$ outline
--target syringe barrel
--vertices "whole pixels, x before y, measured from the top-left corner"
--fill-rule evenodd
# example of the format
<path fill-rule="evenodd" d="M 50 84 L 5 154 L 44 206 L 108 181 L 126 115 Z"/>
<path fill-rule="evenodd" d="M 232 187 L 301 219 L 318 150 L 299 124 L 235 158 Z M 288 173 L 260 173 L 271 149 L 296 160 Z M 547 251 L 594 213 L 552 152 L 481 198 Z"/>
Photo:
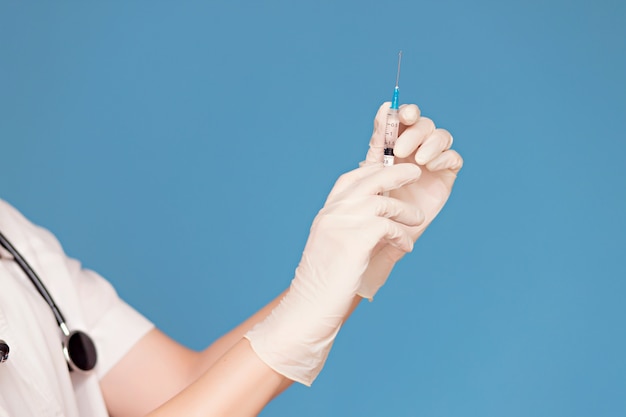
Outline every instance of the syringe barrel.
<path fill-rule="evenodd" d="M 385 129 L 384 152 L 383 166 L 390 166 L 394 164 L 394 154 L 393 150 L 398 137 L 399 123 L 398 109 L 390 108 L 387 113 L 386 124 Z"/>

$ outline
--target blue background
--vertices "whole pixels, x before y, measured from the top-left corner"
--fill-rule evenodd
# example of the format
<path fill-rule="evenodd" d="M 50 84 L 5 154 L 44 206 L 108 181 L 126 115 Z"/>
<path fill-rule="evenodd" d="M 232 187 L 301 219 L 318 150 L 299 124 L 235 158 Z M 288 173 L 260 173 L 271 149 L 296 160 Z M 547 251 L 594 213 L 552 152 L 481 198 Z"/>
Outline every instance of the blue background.
<path fill-rule="evenodd" d="M 36 222 L 54 231 L 70 254 L 110 279 L 123 297 L 173 337 L 194 348 L 201 348 L 258 309 L 288 285 L 315 215 L 336 177 L 364 158 L 376 108 L 392 95 L 398 50 L 404 50 L 400 101 L 419 103 L 423 113 L 451 131 L 466 162 L 447 207 L 417 244 L 414 253 L 402 260 L 374 303 L 363 303 L 340 334 L 326 367 L 311 389 L 296 385 L 267 408 L 267 416 L 626 416 L 626 268 L 624 263 L 626 194 L 626 3 L 622 1 L 456 1 L 427 2 L 313 1 L 52 2 L 36 5 L 0 3 L 0 133 L 1 195 Z"/>

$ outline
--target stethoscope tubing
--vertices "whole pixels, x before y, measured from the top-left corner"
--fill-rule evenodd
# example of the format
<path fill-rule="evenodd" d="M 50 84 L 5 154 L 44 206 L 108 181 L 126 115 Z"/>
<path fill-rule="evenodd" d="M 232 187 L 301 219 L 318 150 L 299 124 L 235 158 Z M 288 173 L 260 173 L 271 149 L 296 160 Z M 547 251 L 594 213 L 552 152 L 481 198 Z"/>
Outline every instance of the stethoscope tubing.
<path fill-rule="evenodd" d="M 7 238 L 0 232 L 0 243 L 13 257 L 16 262 L 27 276 L 50 307 L 59 326 L 66 329 L 65 319 L 52 297 L 43 283 L 33 269 L 15 248 Z"/>

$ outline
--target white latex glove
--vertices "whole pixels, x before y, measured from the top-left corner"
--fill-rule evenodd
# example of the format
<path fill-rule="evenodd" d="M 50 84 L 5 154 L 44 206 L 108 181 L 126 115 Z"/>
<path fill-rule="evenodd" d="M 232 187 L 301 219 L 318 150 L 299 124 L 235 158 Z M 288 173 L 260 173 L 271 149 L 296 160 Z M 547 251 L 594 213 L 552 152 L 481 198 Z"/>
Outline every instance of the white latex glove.
<path fill-rule="evenodd" d="M 418 181 L 403 186 L 390 192 L 389 196 L 420 208 L 425 216 L 425 221 L 420 225 L 410 229 L 411 239 L 415 242 L 441 210 L 449 197 L 456 177 L 463 164 L 461 156 L 455 151 L 450 149 L 453 139 L 448 130 L 435 128 L 433 121 L 425 117 L 420 117 L 420 110 L 415 104 L 401 106 L 399 116 L 401 124 L 398 139 L 394 147 L 395 163 L 408 163 L 418 165 L 422 170 L 422 174 Z M 380 242 L 374 251 L 373 256 L 362 278 L 358 294 L 371 300 L 377 291 L 385 282 L 396 262 L 403 256 L 404 252 L 385 242 Z M 366 159 L 360 166 L 382 166 L 384 146 L 384 133 L 387 111 L 391 103 L 387 102 L 380 107 L 375 118 L 374 129 Z"/>
<path fill-rule="evenodd" d="M 392 247 L 399 253 L 406 253 L 412 250 L 414 239 L 411 231 L 424 221 L 423 213 L 411 204 L 379 195 L 386 191 L 393 190 L 418 180 L 421 170 L 414 164 L 401 164 L 383 169 L 382 165 L 371 164 L 357 169 L 341 176 L 329 196 L 323 208 L 315 218 L 300 262 L 287 293 L 271 314 L 245 335 L 257 355 L 275 371 L 295 381 L 310 385 L 322 368 L 338 331 L 361 284 L 361 278 L 368 265 L 373 250 L 381 244 Z"/>

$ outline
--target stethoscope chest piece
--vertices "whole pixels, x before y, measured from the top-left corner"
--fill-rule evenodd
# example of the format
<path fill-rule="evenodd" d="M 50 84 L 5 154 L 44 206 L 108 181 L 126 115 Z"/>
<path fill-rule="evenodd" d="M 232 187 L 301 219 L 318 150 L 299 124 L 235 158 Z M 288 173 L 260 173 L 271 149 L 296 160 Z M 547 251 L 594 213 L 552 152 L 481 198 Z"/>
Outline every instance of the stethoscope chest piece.
<path fill-rule="evenodd" d="M 96 348 L 91 338 L 85 333 L 81 331 L 72 331 L 65 339 L 63 345 L 63 352 L 68 363 L 70 370 L 89 371 L 95 367 L 97 360 Z"/>
<path fill-rule="evenodd" d="M 10 350 L 8 345 L 5 341 L 0 339 L 0 363 L 2 363 L 8 360 Z"/>

